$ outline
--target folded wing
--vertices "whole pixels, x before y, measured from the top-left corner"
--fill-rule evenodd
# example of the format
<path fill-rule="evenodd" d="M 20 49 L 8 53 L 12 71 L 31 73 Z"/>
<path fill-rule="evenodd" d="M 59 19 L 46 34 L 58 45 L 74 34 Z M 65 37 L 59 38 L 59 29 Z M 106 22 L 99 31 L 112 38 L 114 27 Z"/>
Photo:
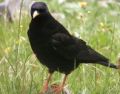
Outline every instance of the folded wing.
<path fill-rule="evenodd" d="M 60 55 L 66 59 L 72 60 L 70 59 L 77 59 L 75 60 L 81 63 L 97 63 L 102 65 L 111 67 L 116 68 L 116 65 L 111 64 L 108 59 L 93 49 L 91 47 L 87 45 L 86 44 L 83 40 L 77 38 L 63 33 L 57 33 L 52 36 L 51 44 L 54 50 Z"/>

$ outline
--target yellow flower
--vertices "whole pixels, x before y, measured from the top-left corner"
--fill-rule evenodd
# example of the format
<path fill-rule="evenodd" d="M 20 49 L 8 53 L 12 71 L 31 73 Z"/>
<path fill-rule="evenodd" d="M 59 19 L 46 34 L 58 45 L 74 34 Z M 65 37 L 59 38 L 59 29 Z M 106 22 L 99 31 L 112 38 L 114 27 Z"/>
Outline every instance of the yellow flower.
<path fill-rule="evenodd" d="M 17 41 L 16 39 L 16 44 L 18 44 L 26 40 L 24 37 L 20 36 L 20 37 Z"/>
<path fill-rule="evenodd" d="M 11 50 L 11 49 L 12 48 L 8 47 L 7 48 L 6 47 L 4 51 L 7 55 Z"/>
<path fill-rule="evenodd" d="M 105 32 L 107 30 L 104 28 L 102 28 L 102 31 Z"/>
<path fill-rule="evenodd" d="M 20 25 L 20 28 L 23 28 L 23 25 Z"/>
<path fill-rule="evenodd" d="M 18 44 L 22 42 L 21 38 L 20 40 L 19 38 L 17 41 L 16 39 L 16 44 Z"/>
<path fill-rule="evenodd" d="M 100 25 L 100 29 L 104 32 L 106 32 L 111 31 L 108 25 L 102 22 L 100 22 L 99 25 Z"/>
<path fill-rule="evenodd" d="M 82 1 L 84 2 L 79 2 L 80 7 L 83 8 L 87 6 L 88 4 L 89 3 Z"/>
<path fill-rule="evenodd" d="M 92 13 L 90 12 L 92 11 L 88 11 L 88 14 Z"/>
<path fill-rule="evenodd" d="M 103 27 L 106 25 L 102 22 L 100 22 L 100 26 Z"/>

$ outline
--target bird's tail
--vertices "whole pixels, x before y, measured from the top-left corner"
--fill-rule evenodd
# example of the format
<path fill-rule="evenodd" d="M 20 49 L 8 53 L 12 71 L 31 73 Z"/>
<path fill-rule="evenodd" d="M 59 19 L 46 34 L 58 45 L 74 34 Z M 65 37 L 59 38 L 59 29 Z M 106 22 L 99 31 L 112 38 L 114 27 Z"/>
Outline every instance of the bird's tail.
<path fill-rule="evenodd" d="M 117 65 L 107 62 L 98 62 L 98 64 L 100 64 L 104 66 L 116 69 L 119 69 L 119 65 Z"/>

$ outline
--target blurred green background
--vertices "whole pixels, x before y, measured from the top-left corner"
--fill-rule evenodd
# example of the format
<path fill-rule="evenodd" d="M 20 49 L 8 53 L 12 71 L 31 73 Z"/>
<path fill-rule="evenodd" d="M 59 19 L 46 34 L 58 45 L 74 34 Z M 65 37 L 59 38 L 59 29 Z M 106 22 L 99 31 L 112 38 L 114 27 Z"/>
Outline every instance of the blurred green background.
<path fill-rule="evenodd" d="M 35 0 L 38 1 L 42 1 L 46 2 L 48 6 L 50 11 L 58 21 L 64 25 L 71 34 L 86 41 L 92 47 L 110 59 L 110 63 L 111 62 L 115 64 L 117 60 L 120 53 L 120 30 L 119 32 L 120 24 L 120 3 L 116 1 L 106 0 L 95 0 L 87 1 L 79 0 Z M 30 47 L 29 40 L 28 42 L 27 32 L 31 18 L 29 13 L 24 12 L 24 8 L 21 8 L 22 15 L 18 14 L 18 18 L 12 23 L 7 21 L 0 17 L 0 94 L 38 94 L 38 93 L 42 87 L 43 82 L 47 77 L 47 68 L 39 63 L 39 62 L 35 57 Z M 91 65 L 93 64 L 88 65 L 82 64 L 73 72 L 69 76 L 66 84 L 67 84 L 73 94 L 120 94 L 120 71 L 113 69 L 107 68 L 103 66 L 99 65 Z M 53 79 L 51 83 L 59 83 L 63 80 L 61 79 L 64 74 L 56 73 L 53 75 Z"/>

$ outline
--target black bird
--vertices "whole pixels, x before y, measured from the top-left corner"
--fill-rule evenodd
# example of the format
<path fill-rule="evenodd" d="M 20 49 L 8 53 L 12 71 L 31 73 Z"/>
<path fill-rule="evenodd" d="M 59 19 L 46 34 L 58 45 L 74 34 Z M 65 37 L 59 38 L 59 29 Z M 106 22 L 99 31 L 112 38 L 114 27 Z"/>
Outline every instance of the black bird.
<path fill-rule="evenodd" d="M 49 71 L 49 75 L 48 79 L 43 87 L 43 93 L 47 90 L 49 81 L 54 71 L 57 71 L 65 74 L 65 76 L 62 83 L 59 88 L 56 89 L 57 94 L 63 89 L 66 79 L 69 73 L 70 73 L 75 69 L 77 68 L 79 64 L 84 63 L 90 63 L 99 64 L 112 68 L 118 69 L 118 66 L 113 64 L 109 63 L 109 60 L 105 57 L 97 52 L 88 45 L 87 46 L 86 42 L 73 36 L 68 32 L 64 26 L 60 24 L 57 20 L 53 18 L 48 9 L 47 5 L 43 2 L 34 2 L 36 3 L 32 4 L 31 11 L 31 15 L 32 19 L 29 26 L 28 35 L 32 50 L 40 62 L 47 67 Z"/>

